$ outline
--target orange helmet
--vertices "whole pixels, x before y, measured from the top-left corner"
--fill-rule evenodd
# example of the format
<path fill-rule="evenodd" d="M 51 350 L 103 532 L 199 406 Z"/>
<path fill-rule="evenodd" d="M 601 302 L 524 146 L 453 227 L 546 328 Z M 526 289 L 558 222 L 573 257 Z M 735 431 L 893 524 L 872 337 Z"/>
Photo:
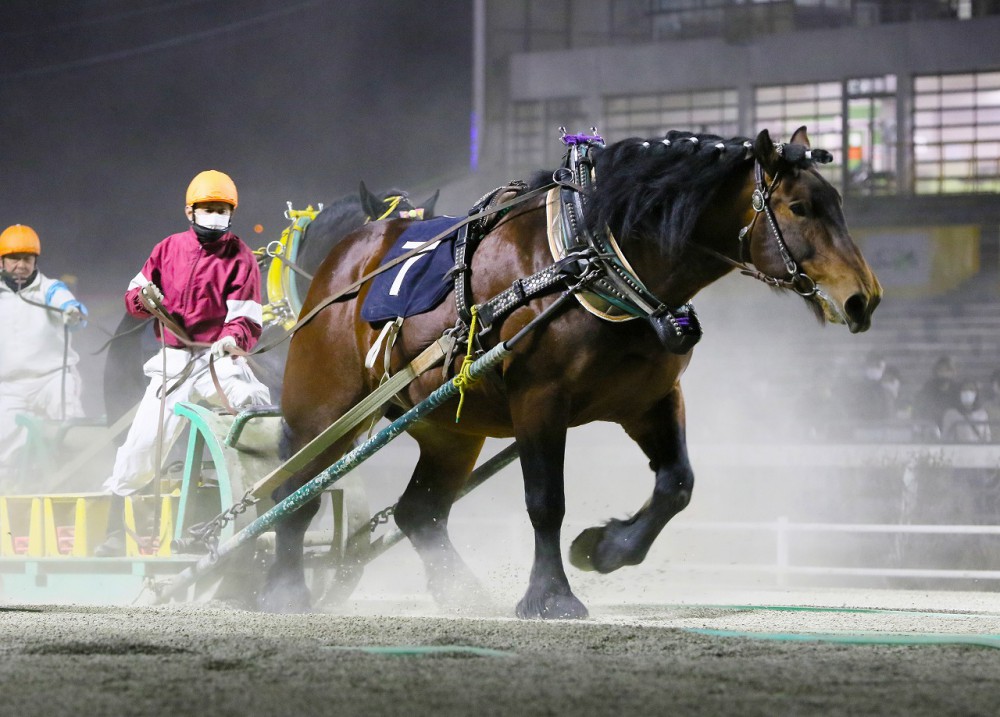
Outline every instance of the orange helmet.
<path fill-rule="evenodd" d="M 16 224 L 8 227 L 0 234 L 0 256 L 16 253 L 27 253 L 40 255 L 41 251 L 40 241 L 36 232 L 30 226 Z"/>
<path fill-rule="evenodd" d="M 186 194 L 186 205 L 190 206 L 197 203 L 218 202 L 228 203 L 235 209 L 238 204 L 238 196 L 236 187 L 232 179 L 224 173 L 214 170 L 206 170 L 196 175 L 188 186 Z"/>

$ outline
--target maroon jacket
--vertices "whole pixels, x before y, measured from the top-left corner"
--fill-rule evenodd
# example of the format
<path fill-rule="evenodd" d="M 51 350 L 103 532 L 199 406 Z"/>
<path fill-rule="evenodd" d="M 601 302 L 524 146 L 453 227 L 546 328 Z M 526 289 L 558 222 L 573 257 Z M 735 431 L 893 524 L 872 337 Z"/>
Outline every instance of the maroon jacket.
<path fill-rule="evenodd" d="M 162 290 L 164 309 L 178 321 L 194 341 L 213 342 L 225 336 L 233 336 L 239 347 L 247 352 L 254 347 L 262 331 L 262 311 L 260 295 L 260 274 L 253 252 L 235 235 L 229 231 L 216 241 L 200 244 L 192 228 L 183 232 L 169 236 L 156 245 L 141 271 L 131 282 L 124 298 L 127 311 L 133 316 L 141 318 L 150 316 L 139 300 L 139 291 L 150 281 Z M 167 345 L 180 348 L 184 345 L 168 331 L 166 341 Z"/>

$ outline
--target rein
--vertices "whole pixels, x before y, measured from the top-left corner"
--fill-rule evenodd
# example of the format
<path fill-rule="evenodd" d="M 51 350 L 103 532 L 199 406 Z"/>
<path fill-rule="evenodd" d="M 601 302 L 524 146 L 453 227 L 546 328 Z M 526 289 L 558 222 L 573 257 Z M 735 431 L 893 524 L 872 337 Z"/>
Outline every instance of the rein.
<path fill-rule="evenodd" d="M 166 345 L 163 333 L 164 329 L 168 330 L 182 343 L 189 349 L 201 349 L 211 347 L 210 343 L 192 340 L 180 325 L 175 322 L 166 312 L 162 305 L 140 291 L 139 296 L 140 300 L 143 305 L 161 325 L 161 341 L 163 348 L 161 352 L 165 360 L 165 351 Z M 210 355 L 208 368 L 215 388 L 224 409 L 233 416 L 238 413 L 231 404 L 223 389 L 214 366 L 214 356 Z M 174 389 L 189 377 L 194 358 L 192 358 L 179 375 L 180 379 L 174 385 Z M 166 390 L 166 366 L 164 362 L 163 369 L 163 388 L 161 398 L 161 426 L 162 424 L 162 403 L 170 391 Z"/>
<path fill-rule="evenodd" d="M 527 192 L 507 201 L 471 214 L 448 229 L 422 243 L 411 250 L 382 265 L 376 269 L 366 274 L 342 289 L 322 299 L 317 305 L 285 332 L 281 338 L 267 345 L 259 345 L 250 352 L 235 350 L 228 352 L 234 355 L 249 357 L 274 349 L 311 321 L 324 309 L 353 292 L 368 281 L 425 250 L 428 246 L 445 238 L 458 229 L 489 216 L 508 210 L 551 189 L 556 183 L 549 183 L 543 186 Z M 137 327 L 113 336 L 94 353 L 101 353 L 114 341 L 140 328 L 144 323 Z M 208 345 L 192 341 L 191 346 L 203 347 Z M 183 340 L 182 335 L 175 332 L 179 339 Z"/>
<path fill-rule="evenodd" d="M 510 200 L 471 214 L 462 220 L 405 253 L 369 272 L 342 289 L 324 298 L 305 315 L 298 320 L 280 339 L 265 346 L 259 346 L 250 352 L 231 352 L 239 355 L 250 356 L 266 352 L 278 346 L 311 321 L 324 309 L 346 296 L 350 295 L 368 281 L 427 249 L 430 245 L 447 237 L 459 229 L 485 217 L 504 211 L 546 192 L 555 186 L 554 182 L 519 195 Z"/>

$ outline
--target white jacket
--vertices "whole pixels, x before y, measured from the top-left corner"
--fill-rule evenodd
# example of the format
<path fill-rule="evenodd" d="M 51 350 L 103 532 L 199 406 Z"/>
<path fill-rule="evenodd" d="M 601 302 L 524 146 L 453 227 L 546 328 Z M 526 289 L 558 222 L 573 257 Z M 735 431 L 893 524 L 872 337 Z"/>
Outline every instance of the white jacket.
<path fill-rule="evenodd" d="M 22 299 L 0 280 L 0 381 L 5 382 L 28 378 L 37 378 L 62 370 L 65 338 L 61 311 L 73 306 L 77 307 L 86 316 L 86 309 L 74 296 L 63 282 L 48 278 L 39 271 L 33 281 L 21 290 Z M 67 364 L 72 367 L 78 363 L 79 355 L 69 346 Z M 25 300 L 59 309 L 55 312 L 30 304 Z"/>

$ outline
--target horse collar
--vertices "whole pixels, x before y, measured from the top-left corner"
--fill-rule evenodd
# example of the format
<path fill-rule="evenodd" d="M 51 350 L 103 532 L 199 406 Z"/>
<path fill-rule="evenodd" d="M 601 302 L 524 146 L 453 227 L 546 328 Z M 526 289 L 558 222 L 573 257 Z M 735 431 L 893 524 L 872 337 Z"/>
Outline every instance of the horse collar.
<path fill-rule="evenodd" d="M 646 318 L 661 342 L 671 353 L 685 354 L 700 340 L 702 330 L 693 306 L 689 303 L 671 310 L 646 287 L 629 264 L 608 227 L 595 234 L 588 228 L 584 213 L 587 192 L 596 181 L 589 149 L 597 143 L 588 135 L 583 142 L 573 135 L 573 142 L 564 141 L 569 147 L 565 165 L 554 173 L 553 179 L 560 188 L 552 190 L 548 201 L 550 245 L 555 261 L 583 251 L 590 257 L 587 266 L 597 270 L 583 282 L 583 291 L 576 298 L 586 310 L 608 321 L 625 321 L 635 318 Z M 553 230 L 559 234 L 559 240 L 553 240 Z M 558 208 L 552 213 L 553 204 Z"/>

